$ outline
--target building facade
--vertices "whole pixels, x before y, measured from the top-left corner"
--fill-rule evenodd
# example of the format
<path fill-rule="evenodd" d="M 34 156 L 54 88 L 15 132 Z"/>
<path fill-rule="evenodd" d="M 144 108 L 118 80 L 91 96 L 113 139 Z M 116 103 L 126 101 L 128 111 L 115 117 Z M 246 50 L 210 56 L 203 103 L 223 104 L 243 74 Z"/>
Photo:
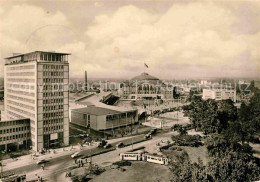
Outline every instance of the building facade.
<path fill-rule="evenodd" d="M 122 111 L 105 108 L 93 106 L 87 106 L 89 107 L 75 109 L 71 110 L 71 122 L 78 125 L 88 128 L 91 128 L 95 130 L 105 130 L 110 129 L 131 125 L 137 122 L 138 122 L 138 111 L 133 109 Z"/>
<path fill-rule="evenodd" d="M 162 99 L 173 99 L 173 89 L 174 89 L 172 85 L 168 85 L 164 83 L 159 79 L 144 72 L 140 75 L 135 77 L 130 80 L 126 81 L 123 83 L 118 91 L 119 96 L 123 99 L 140 100 Z"/>
<path fill-rule="evenodd" d="M 12 147 L 14 147 L 18 149 L 22 147 L 25 149 L 26 148 L 30 145 L 30 138 L 31 140 L 30 131 L 30 119 L 18 119 L 16 120 L 11 120 L 1 121 L 0 124 L 0 150 L 3 151 L 3 150 L 7 151 Z"/>
<path fill-rule="evenodd" d="M 230 99 L 234 102 L 236 102 L 237 98 L 236 100 L 236 90 L 230 89 L 203 89 L 203 93 L 202 97 L 204 100 L 208 99 L 223 100 Z"/>
<path fill-rule="evenodd" d="M 5 69 L 5 118 L 8 120 L 12 119 L 29 118 L 30 120 L 30 125 L 32 145 L 33 150 L 38 151 L 44 148 L 49 148 L 61 145 L 69 145 L 69 129 L 68 110 L 69 104 L 68 100 L 69 94 L 68 90 L 69 76 L 69 71 L 68 54 L 66 53 L 36 51 L 29 53 L 16 55 L 6 58 Z"/>

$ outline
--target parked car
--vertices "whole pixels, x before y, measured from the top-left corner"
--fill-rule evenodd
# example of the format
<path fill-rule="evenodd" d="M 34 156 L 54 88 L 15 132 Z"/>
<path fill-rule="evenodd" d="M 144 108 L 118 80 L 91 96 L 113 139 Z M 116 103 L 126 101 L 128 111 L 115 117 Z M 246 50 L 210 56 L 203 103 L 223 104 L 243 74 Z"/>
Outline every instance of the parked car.
<path fill-rule="evenodd" d="M 105 148 L 109 148 L 113 146 L 110 144 L 107 144 L 103 147 Z"/>
<path fill-rule="evenodd" d="M 152 139 L 152 136 L 149 132 L 148 134 L 143 137 L 148 140 L 148 139 Z"/>
<path fill-rule="evenodd" d="M 117 144 L 116 147 L 116 148 L 120 148 L 124 147 L 124 143 L 121 142 Z"/>
<path fill-rule="evenodd" d="M 43 164 L 47 161 L 45 159 L 41 159 L 36 162 L 38 164 Z"/>
<path fill-rule="evenodd" d="M 102 140 L 98 145 L 98 147 L 104 147 L 107 143 L 107 141 L 106 140 Z"/>
<path fill-rule="evenodd" d="M 150 133 L 152 135 L 156 134 L 157 130 L 156 128 L 155 128 L 151 130 Z"/>
<path fill-rule="evenodd" d="M 73 154 L 72 153 L 71 158 L 73 158 L 73 159 L 80 156 L 80 152 L 77 152 Z"/>

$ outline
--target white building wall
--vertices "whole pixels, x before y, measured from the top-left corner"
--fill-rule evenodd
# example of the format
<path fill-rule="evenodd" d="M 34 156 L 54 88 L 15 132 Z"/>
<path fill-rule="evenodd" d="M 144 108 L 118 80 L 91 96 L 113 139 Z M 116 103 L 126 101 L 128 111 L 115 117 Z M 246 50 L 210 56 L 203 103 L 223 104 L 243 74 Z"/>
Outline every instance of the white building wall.
<path fill-rule="evenodd" d="M 219 89 L 219 90 L 203 89 L 203 94 L 202 98 L 205 100 L 208 99 L 223 100 L 230 99 L 235 102 L 236 102 L 236 91 L 234 90 Z"/>
<path fill-rule="evenodd" d="M 37 96 L 36 94 L 37 90 L 36 83 L 37 69 L 36 62 L 26 62 L 28 63 L 18 64 L 5 65 L 5 71 L 4 69 L 5 75 L 4 77 L 5 81 L 5 110 L 6 120 L 12 119 L 27 118 L 31 118 L 31 131 L 32 145 L 33 149 L 36 149 L 37 133 L 37 129 L 36 131 L 37 125 Z"/>

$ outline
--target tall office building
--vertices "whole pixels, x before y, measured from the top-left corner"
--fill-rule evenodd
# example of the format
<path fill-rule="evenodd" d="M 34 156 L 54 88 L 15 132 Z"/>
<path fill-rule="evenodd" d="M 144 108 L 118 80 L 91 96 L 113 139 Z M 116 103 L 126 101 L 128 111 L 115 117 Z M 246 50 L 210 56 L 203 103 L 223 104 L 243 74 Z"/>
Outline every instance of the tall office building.
<path fill-rule="evenodd" d="M 69 94 L 68 90 L 69 76 L 69 72 L 68 53 L 47 52 L 41 51 L 36 51 L 29 53 L 16 55 L 6 58 L 5 69 L 5 101 L 6 119 L 30 118 L 30 125 L 32 145 L 33 150 L 38 151 L 44 148 L 50 148 L 62 145 L 69 145 L 69 119 L 68 121 L 69 113 L 68 111 L 69 107 Z"/>

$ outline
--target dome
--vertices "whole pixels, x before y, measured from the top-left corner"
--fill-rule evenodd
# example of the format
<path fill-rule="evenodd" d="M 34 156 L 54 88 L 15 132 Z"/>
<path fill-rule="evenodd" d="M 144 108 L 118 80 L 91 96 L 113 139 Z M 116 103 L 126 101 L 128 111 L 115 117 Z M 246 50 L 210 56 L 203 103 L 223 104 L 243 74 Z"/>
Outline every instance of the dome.
<path fill-rule="evenodd" d="M 135 77 L 130 80 L 130 85 L 135 85 L 137 81 L 139 85 L 144 84 L 150 84 L 154 85 L 162 83 L 161 80 L 155 77 L 150 75 L 147 73 L 143 72 L 142 74 Z"/>
<path fill-rule="evenodd" d="M 146 81 L 144 80 L 149 81 L 159 81 L 159 79 L 153 76 L 149 75 L 149 74 L 144 72 L 143 74 L 142 72 L 142 74 L 135 77 L 130 80 L 133 81 Z"/>

